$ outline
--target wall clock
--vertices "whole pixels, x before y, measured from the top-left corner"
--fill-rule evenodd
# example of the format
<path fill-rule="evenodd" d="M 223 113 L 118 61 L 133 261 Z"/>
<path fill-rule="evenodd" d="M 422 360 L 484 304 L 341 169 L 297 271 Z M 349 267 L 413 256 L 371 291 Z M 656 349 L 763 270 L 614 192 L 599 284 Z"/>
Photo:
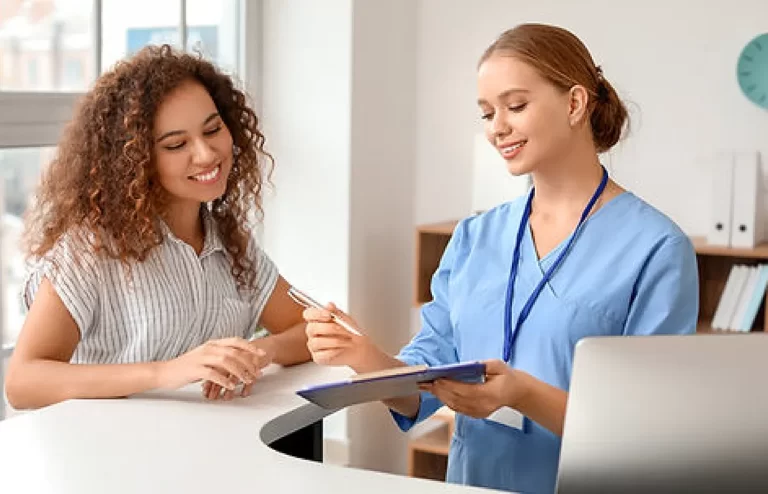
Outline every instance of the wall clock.
<path fill-rule="evenodd" d="M 751 101 L 764 109 L 768 109 L 768 33 L 764 33 L 751 40 L 743 49 L 739 57 L 737 65 L 737 78 L 741 89 L 745 96 Z"/>

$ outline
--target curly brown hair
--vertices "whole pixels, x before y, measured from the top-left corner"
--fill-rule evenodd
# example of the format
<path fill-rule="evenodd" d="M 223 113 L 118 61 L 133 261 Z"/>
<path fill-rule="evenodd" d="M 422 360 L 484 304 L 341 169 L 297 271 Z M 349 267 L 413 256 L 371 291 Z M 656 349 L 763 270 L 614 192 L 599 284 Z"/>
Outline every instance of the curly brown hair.
<path fill-rule="evenodd" d="M 44 172 L 27 219 L 25 235 L 27 253 L 33 257 L 43 257 L 66 235 L 85 241 L 92 251 L 122 261 L 128 270 L 131 261 L 144 261 L 152 249 L 163 242 L 162 228 L 159 220 L 165 211 L 166 203 L 153 158 L 153 121 L 159 105 L 168 94 L 185 81 L 193 80 L 205 86 L 233 139 L 233 165 L 224 195 L 212 202 L 211 211 L 226 249 L 232 259 L 232 273 L 240 287 L 253 287 L 256 268 L 246 255 L 250 235 L 248 231 L 248 212 L 255 211 L 259 220 L 263 216 L 262 189 L 272 170 L 273 158 L 264 150 L 265 138 L 259 129 L 259 119 L 249 106 L 244 92 L 235 87 L 233 79 L 199 56 L 179 52 L 167 45 L 146 47 L 132 57 L 118 63 L 96 81 L 93 87 L 81 100 L 59 143 L 55 157 Z"/>

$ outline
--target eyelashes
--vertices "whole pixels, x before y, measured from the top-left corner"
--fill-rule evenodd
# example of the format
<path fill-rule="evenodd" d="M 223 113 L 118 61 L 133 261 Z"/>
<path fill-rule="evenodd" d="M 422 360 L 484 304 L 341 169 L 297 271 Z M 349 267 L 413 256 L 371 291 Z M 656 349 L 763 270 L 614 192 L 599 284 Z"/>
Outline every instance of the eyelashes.
<path fill-rule="evenodd" d="M 508 110 L 514 113 L 519 113 L 525 110 L 528 104 L 527 102 L 521 104 L 513 106 L 508 106 Z M 488 121 L 492 119 L 494 115 L 493 113 L 483 113 L 480 118 L 485 121 Z"/>
<path fill-rule="evenodd" d="M 166 150 L 173 151 L 178 150 L 182 148 L 186 145 L 186 140 L 176 144 L 165 146 Z M 204 131 L 203 135 L 207 136 L 211 136 L 217 134 L 222 129 L 222 125 L 220 124 L 214 128 Z"/>

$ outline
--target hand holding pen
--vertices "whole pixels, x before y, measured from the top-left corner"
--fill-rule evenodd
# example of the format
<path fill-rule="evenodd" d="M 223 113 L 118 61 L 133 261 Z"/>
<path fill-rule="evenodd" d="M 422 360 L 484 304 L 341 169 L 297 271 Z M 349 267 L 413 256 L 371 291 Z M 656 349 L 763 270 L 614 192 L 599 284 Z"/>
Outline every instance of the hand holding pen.
<path fill-rule="evenodd" d="M 325 307 L 305 293 L 292 286 L 288 291 L 289 296 L 295 301 L 306 308 L 312 308 L 329 311 L 331 316 L 336 323 L 351 333 L 361 337 L 362 335 L 355 327 L 348 316 L 347 317 L 351 322 L 346 321 L 339 315 L 340 311 L 332 303 L 327 307 Z"/>
<path fill-rule="evenodd" d="M 307 324 L 306 331 L 308 339 L 307 345 L 314 361 L 319 364 L 336 366 L 345 365 L 356 368 L 365 362 L 368 355 L 377 350 L 370 340 L 357 329 L 358 325 L 347 315 L 341 311 L 332 303 L 324 306 L 294 289 L 290 289 L 289 293 L 298 303 L 306 308 L 302 314 Z"/>

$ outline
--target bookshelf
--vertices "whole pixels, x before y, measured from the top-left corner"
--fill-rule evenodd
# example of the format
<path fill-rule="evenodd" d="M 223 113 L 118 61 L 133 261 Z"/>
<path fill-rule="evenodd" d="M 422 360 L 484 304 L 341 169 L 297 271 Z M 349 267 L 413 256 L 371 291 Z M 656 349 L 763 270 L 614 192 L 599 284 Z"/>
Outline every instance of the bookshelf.
<path fill-rule="evenodd" d="M 697 330 L 698 334 L 723 333 L 746 333 L 738 331 L 719 331 L 711 329 L 711 322 L 732 266 L 736 264 L 754 265 L 763 262 L 768 263 L 768 242 L 752 248 L 737 248 L 709 245 L 704 237 L 690 237 L 696 252 L 699 278 L 700 309 Z M 417 477 L 444 480 L 448 451 L 453 429 L 453 418 L 451 410 L 443 409 L 436 416 L 440 425 L 426 433 L 411 440 L 409 444 L 409 475 Z M 416 230 L 415 281 L 413 298 L 415 307 L 431 301 L 430 282 L 458 221 L 447 221 L 418 226 Z M 765 307 L 768 296 L 765 294 L 751 331 L 765 331 L 768 326 L 768 312 Z"/>

